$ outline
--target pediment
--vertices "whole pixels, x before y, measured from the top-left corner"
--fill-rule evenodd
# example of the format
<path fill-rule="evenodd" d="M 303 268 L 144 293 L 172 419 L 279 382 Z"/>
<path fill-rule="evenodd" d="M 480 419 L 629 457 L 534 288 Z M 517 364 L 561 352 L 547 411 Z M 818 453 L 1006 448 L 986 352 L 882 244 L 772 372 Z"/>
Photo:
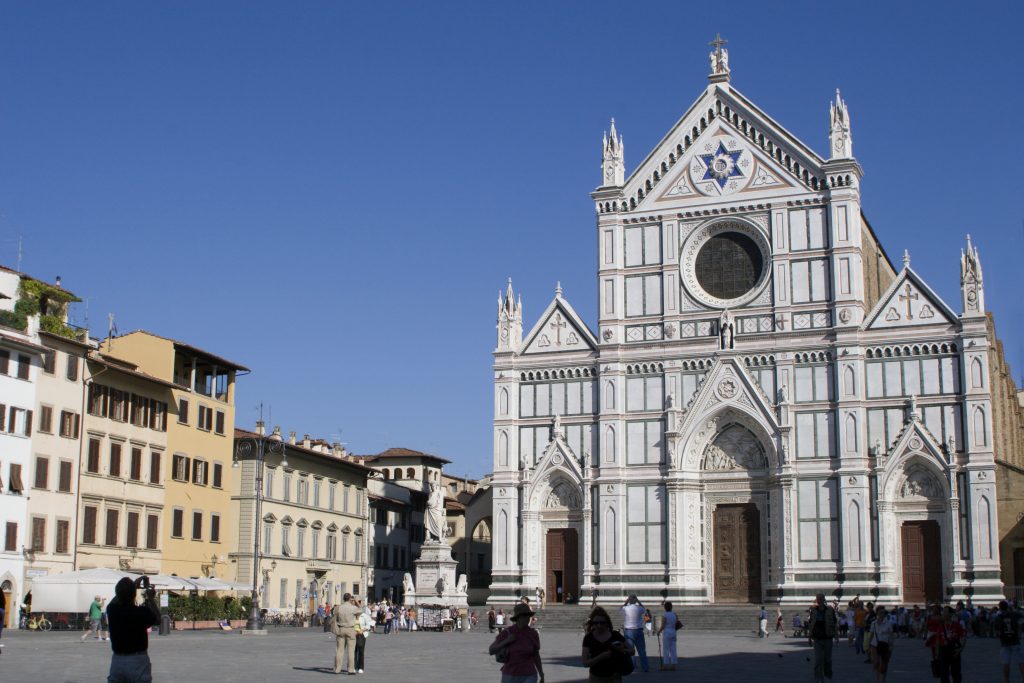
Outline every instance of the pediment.
<path fill-rule="evenodd" d="M 903 268 L 895 280 L 866 318 L 864 324 L 864 329 L 889 329 L 893 328 L 932 325 L 947 325 L 956 324 L 957 316 L 941 299 L 908 265 Z"/>
<path fill-rule="evenodd" d="M 950 466 L 945 449 L 921 421 L 916 413 L 916 407 L 911 406 L 911 415 L 886 458 L 880 488 L 888 499 L 934 499 L 948 495 Z"/>
<path fill-rule="evenodd" d="M 569 352 L 589 352 L 597 350 L 597 341 L 593 334 L 568 302 L 559 293 L 540 317 L 538 322 L 531 331 L 524 342 L 522 354 L 531 354 Z"/>
<path fill-rule="evenodd" d="M 623 195 L 631 210 L 643 207 L 664 209 L 667 202 L 703 201 L 728 195 L 754 199 L 759 196 L 824 190 L 823 159 L 728 84 L 711 84 L 629 177 L 623 187 Z"/>
<path fill-rule="evenodd" d="M 576 454 L 566 442 L 560 425 L 556 422 L 552 430 L 552 437 L 537 463 L 537 467 L 531 474 L 532 483 L 526 499 L 542 507 L 550 507 L 578 508 L 582 503 L 582 490 L 583 474 L 581 460 L 582 454 Z M 538 500 L 539 493 L 543 500 Z"/>

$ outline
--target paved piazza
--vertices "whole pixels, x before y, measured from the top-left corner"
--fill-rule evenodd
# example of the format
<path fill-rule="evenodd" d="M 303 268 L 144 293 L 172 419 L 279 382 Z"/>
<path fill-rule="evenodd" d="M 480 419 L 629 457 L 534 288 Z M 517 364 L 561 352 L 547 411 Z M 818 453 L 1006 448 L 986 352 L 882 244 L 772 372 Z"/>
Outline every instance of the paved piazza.
<path fill-rule="evenodd" d="M 267 681 L 316 683 L 333 677 L 333 643 L 328 635 L 318 631 L 278 627 L 262 638 L 219 632 L 176 633 L 170 636 L 150 638 L 155 682 L 172 683 Z M 807 641 L 776 638 L 761 640 L 748 633 L 721 632 L 700 634 L 684 633 L 680 639 L 681 664 L 676 672 L 658 672 L 655 659 L 652 673 L 636 672 L 629 681 L 704 680 L 800 682 L 812 680 Z M 361 679 L 383 681 L 499 682 L 498 665 L 485 653 L 491 637 L 484 629 L 467 634 L 423 633 L 372 636 L 367 643 L 367 672 Z M 92 641 L 81 643 L 76 633 L 25 633 L 6 630 L 1 641 L 6 645 L 0 661 L 0 680 L 52 683 L 93 683 L 105 680 L 110 658 L 109 643 Z M 581 635 L 566 631 L 541 632 L 542 654 L 549 683 L 586 682 L 586 672 L 580 665 Z M 899 640 L 888 675 L 893 683 L 931 682 L 927 650 L 920 641 Z M 965 683 L 999 681 L 998 647 L 995 639 L 970 639 L 964 658 Z M 845 643 L 835 649 L 836 683 L 873 680 L 870 669 Z M 648 647 L 657 658 L 657 642 L 648 638 Z"/>

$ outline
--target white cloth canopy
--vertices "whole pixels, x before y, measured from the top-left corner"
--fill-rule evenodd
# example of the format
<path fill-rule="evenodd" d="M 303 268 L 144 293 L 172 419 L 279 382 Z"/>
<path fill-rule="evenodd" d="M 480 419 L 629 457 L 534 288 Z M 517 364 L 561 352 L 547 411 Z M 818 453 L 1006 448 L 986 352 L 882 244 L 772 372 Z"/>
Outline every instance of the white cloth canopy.
<path fill-rule="evenodd" d="M 33 612 L 87 612 L 93 600 L 97 595 L 110 601 L 114 596 L 114 589 L 117 582 L 124 577 L 135 579 L 137 575 L 117 570 L 97 568 L 56 574 L 33 578 L 31 584 Z"/>

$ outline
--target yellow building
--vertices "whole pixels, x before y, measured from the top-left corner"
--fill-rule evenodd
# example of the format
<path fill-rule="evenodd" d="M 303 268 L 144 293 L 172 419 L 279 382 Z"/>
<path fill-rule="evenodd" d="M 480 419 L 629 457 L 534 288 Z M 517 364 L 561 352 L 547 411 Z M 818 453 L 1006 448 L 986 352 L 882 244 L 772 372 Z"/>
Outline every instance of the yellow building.
<path fill-rule="evenodd" d="M 235 396 L 236 372 L 249 370 L 245 367 L 188 344 L 144 331 L 135 331 L 103 342 L 101 348 L 106 354 L 134 362 L 141 371 L 172 383 L 173 400 L 167 422 L 167 440 L 168 456 L 164 465 L 164 522 L 161 527 L 162 562 L 161 573 L 190 577 L 234 578 L 228 560 L 238 537 L 237 520 L 232 513 L 231 466 L 234 446 Z"/>

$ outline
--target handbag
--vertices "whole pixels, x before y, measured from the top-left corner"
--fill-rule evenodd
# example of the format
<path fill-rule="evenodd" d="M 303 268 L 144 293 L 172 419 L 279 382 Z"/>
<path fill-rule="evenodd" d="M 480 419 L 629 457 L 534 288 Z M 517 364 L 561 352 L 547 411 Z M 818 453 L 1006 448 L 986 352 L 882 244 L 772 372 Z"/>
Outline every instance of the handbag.
<path fill-rule="evenodd" d="M 635 668 L 632 656 L 622 653 L 615 653 L 614 656 L 615 670 L 617 675 L 622 676 L 627 676 L 634 672 Z"/>

